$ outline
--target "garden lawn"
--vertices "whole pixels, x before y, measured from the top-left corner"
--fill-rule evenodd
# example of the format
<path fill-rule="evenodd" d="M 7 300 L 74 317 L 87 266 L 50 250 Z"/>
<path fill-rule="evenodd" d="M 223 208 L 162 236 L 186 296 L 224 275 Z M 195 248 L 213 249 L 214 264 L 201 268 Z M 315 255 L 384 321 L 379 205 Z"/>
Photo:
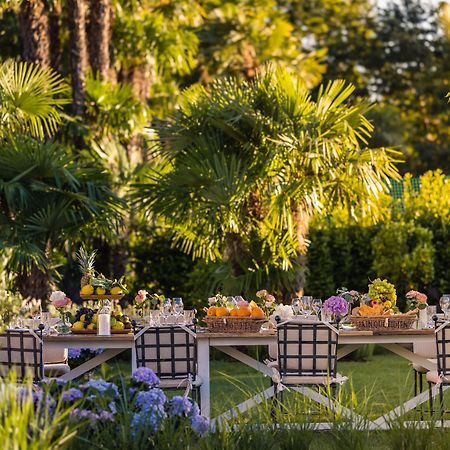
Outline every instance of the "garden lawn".
<path fill-rule="evenodd" d="M 413 392 L 413 373 L 408 361 L 390 353 L 374 354 L 369 361 L 339 361 L 338 369 L 341 374 L 348 376 L 349 380 L 341 390 L 342 402 L 350 406 L 372 418 L 379 416 L 411 397 Z M 270 379 L 250 368 L 238 362 L 219 360 L 212 360 L 211 365 L 212 380 L 211 387 L 212 415 L 214 416 L 223 412 L 254 394 L 270 386 Z M 118 378 L 118 374 L 129 375 L 130 363 L 119 357 L 108 364 L 104 364 L 101 369 L 104 376 L 110 379 Z M 287 393 L 288 401 L 298 401 L 299 394 Z"/>

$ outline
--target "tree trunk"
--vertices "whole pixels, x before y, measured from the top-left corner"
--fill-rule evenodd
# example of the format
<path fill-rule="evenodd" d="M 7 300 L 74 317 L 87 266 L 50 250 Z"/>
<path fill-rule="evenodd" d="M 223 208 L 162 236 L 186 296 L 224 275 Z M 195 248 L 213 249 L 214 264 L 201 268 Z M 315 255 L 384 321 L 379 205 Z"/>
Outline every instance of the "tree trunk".
<path fill-rule="evenodd" d="M 47 14 L 45 10 L 45 3 L 41 0 L 26 0 L 21 3 L 19 17 L 20 31 L 22 43 L 22 56 L 25 61 L 39 64 L 47 68 L 50 64 L 49 27 L 49 22 Z"/>
<path fill-rule="evenodd" d="M 111 9 L 110 0 L 90 0 L 89 33 L 89 50 L 90 64 L 94 74 L 99 76 L 103 80 L 109 79 L 110 61 L 110 56 L 109 47 L 111 36 Z"/>
<path fill-rule="evenodd" d="M 86 6 L 84 0 L 67 0 L 67 7 L 69 31 L 70 58 L 72 85 L 73 107 L 73 112 L 75 115 L 82 116 L 84 112 L 85 96 L 85 82 L 87 67 L 86 23 Z"/>
<path fill-rule="evenodd" d="M 49 12 L 49 26 L 50 48 L 50 61 L 51 67 L 58 71 L 61 71 L 61 40 L 60 36 L 61 22 L 61 2 L 57 0 L 53 2 L 53 3 L 51 8 Z"/>
<path fill-rule="evenodd" d="M 30 272 L 24 273 L 26 272 L 19 273 L 17 279 L 17 283 L 19 291 L 24 298 L 32 298 L 40 300 L 44 303 L 48 301 L 51 291 L 49 272 L 43 272 L 33 263 Z"/>
<path fill-rule="evenodd" d="M 292 203 L 292 212 L 296 230 L 298 245 L 298 261 L 302 269 L 297 273 L 296 280 L 296 284 L 294 287 L 296 295 L 302 295 L 304 290 L 305 282 L 305 272 L 307 260 L 306 255 L 307 250 L 306 239 L 309 229 L 309 215 L 302 206 L 296 203 Z"/>

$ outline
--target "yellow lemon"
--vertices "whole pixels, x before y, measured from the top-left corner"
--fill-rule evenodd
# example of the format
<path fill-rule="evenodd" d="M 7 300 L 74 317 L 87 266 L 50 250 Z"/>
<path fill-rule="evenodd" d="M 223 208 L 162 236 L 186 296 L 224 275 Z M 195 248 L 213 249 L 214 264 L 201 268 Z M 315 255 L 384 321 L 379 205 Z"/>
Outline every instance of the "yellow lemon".
<path fill-rule="evenodd" d="M 111 328 L 118 330 L 123 330 L 125 328 L 123 323 L 119 321 L 117 321 L 115 325 Z"/>
<path fill-rule="evenodd" d="M 98 319 L 98 315 L 96 314 L 95 313 L 92 317 L 92 321 L 91 322 L 92 324 L 96 324 Z"/>
<path fill-rule="evenodd" d="M 118 287 L 120 286 L 117 286 L 113 287 L 110 291 L 110 293 L 113 295 L 121 295 L 123 292 L 122 288 Z"/>
<path fill-rule="evenodd" d="M 77 330 L 78 330 L 84 329 L 84 323 L 80 321 L 77 321 L 79 322 L 75 322 L 72 326 L 72 329 Z"/>
<path fill-rule="evenodd" d="M 86 285 L 82 287 L 80 292 L 82 296 L 83 295 L 92 295 L 94 292 L 94 287 L 91 285 Z"/>
<path fill-rule="evenodd" d="M 88 325 L 87 328 L 87 329 L 91 330 L 95 330 L 97 327 L 95 323 L 92 323 Z"/>
<path fill-rule="evenodd" d="M 389 308 L 388 309 L 392 307 L 392 302 L 390 301 L 385 301 L 383 305 L 385 308 Z"/>
<path fill-rule="evenodd" d="M 84 314 L 80 316 L 80 322 L 84 323 L 85 321 L 85 314 Z"/>
<path fill-rule="evenodd" d="M 106 291 L 105 289 L 101 287 L 97 287 L 96 290 L 96 294 L 99 295 L 103 295 L 107 292 Z"/>

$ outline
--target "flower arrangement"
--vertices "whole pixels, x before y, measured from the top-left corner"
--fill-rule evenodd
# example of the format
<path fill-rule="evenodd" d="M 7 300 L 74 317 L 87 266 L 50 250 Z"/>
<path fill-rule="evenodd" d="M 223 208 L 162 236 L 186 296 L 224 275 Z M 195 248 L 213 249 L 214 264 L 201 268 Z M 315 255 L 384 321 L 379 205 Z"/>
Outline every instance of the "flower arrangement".
<path fill-rule="evenodd" d="M 345 287 L 341 287 L 336 290 L 336 294 L 341 297 L 345 299 L 348 302 L 355 305 L 360 303 L 363 299 L 365 295 L 355 290 L 349 290 Z"/>
<path fill-rule="evenodd" d="M 256 297 L 262 301 L 263 303 L 262 307 L 264 311 L 266 316 L 269 316 L 271 312 L 275 309 L 274 305 L 276 300 L 275 297 L 266 290 L 260 290 L 256 292 Z"/>
<path fill-rule="evenodd" d="M 410 290 L 406 295 L 407 302 L 406 303 L 409 311 L 420 310 L 426 309 L 427 305 L 428 307 L 427 300 L 427 295 L 418 291 Z"/>
<path fill-rule="evenodd" d="M 338 296 L 330 296 L 323 304 L 323 309 L 328 312 L 336 315 L 337 316 L 343 316 L 347 314 L 349 306 L 348 305 L 348 301 L 343 298 L 344 297 Z"/>
<path fill-rule="evenodd" d="M 208 298 L 209 307 L 203 309 L 209 317 L 213 316 L 222 317 L 232 316 L 233 317 L 239 317 L 243 318 L 248 317 L 261 319 L 266 317 L 265 306 L 261 307 L 254 301 L 249 302 L 241 298 L 240 300 L 233 303 L 230 303 L 227 297 L 219 293 L 214 296 Z M 266 302 L 272 304 L 275 299 L 274 297 L 268 295 Z M 273 299 L 271 303 L 271 299 Z"/>
<path fill-rule="evenodd" d="M 65 334 L 70 333 L 71 327 L 70 323 L 68 320 L 66 308 L 70 306 L 72 303 L 71 299 L 62 291 L 54 291 L 50 296 L 50 301 L 52 306 L 56 308 L 61 315 L 62 323 L 57 326 L 58 332 L 61 334 Z"/>
<path fill-rule="evenodd" d="M 288 320 L 294 317 L 294 312 L 291 306 L 290 305 L 278 304 L 273 311 L 271 317 L 274 318 L 279 317 L 283 320 Z"/>

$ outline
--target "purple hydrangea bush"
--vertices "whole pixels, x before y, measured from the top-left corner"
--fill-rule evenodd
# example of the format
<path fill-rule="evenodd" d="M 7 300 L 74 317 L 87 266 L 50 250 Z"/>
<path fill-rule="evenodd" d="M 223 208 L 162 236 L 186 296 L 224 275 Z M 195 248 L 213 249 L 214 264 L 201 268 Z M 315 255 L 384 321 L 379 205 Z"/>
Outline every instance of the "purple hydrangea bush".
<path fill-rule="evenodd" d="M 191 398 L 184 396 L 174 396 L 169 399 L 164 391 L 158 387 L 160 381 L 153 371 L 147 368 L 138 368 L 132 375 L 128 383 L 124 380 L 120 387 L 114 383 L 101 379 L 92 379 L 79 384 L 70 384 L 56 380 L 45 381 L 38 390 L 32 392 L 33 399 L 36 411 L 46 410 L 48 414 L 56 415 L 68 410 L 67 419 L 72 423 L 84 427 L 86 432 L 90 430 L 97 435 L 101 434 L 105 427 L 127 427 L 132 437 L 137 439 L 152 435 L 157 436 L 159 432 L 173 428 L 192 432 L 192 436 L 202 436 L 209 430 L 209 422 L 207 418 L 200 415 L 199 407 Z"/>

